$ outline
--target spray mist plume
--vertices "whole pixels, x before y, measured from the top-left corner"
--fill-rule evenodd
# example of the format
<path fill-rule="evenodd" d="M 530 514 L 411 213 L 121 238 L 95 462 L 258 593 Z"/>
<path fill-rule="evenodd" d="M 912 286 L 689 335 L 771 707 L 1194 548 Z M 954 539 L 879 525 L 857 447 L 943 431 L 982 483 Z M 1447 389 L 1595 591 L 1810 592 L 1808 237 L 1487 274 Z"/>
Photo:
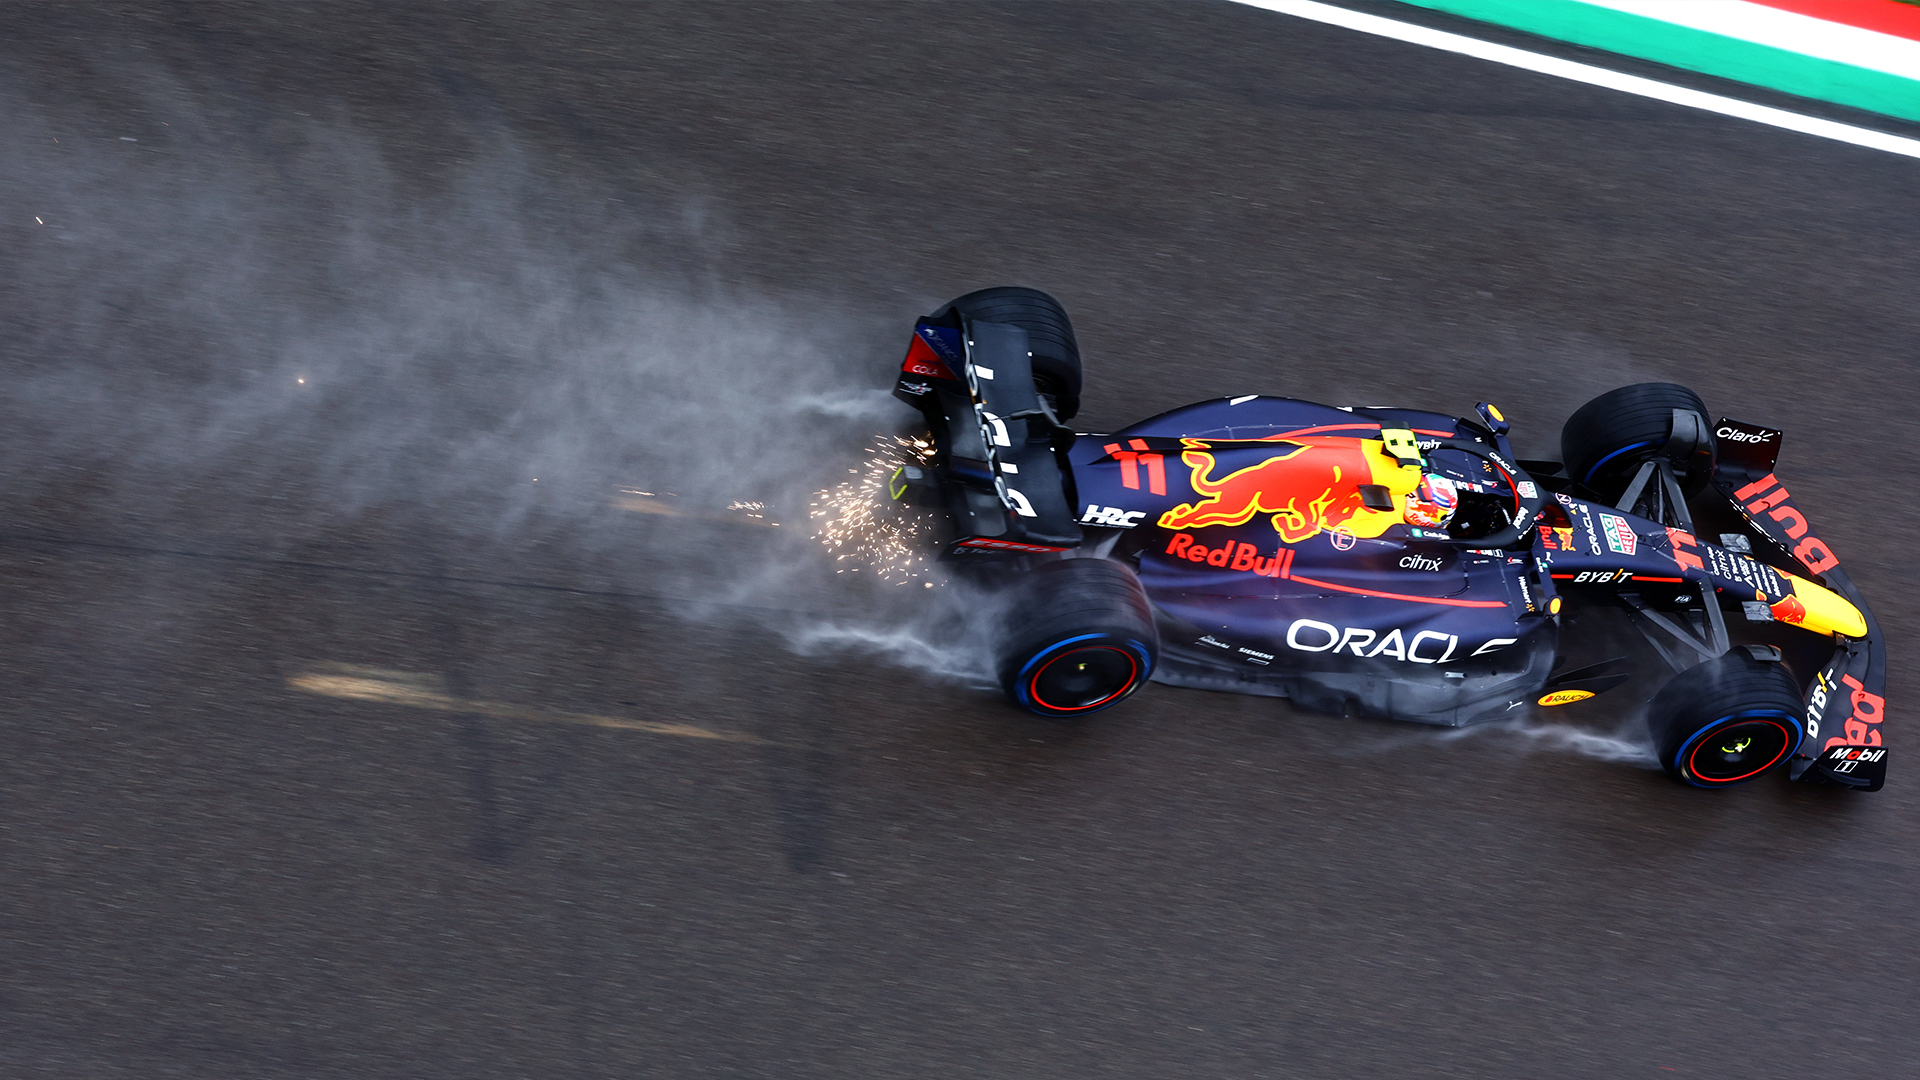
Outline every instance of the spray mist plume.
<path fill-rule="evenodd" d="M 372 537 L 392 551 L 423 552 L 429 570 L 558 576 L 662 598 L 680 617 L 713 622 L 749 609 L 801 651 L 852 650 L 972 685 L 992 686 L 996 603 L 929 560 L 926 514 L 891 500 L 887 482 L 899 465 L 925 462 L 930 450 L 921 436 L 890 434 L 908 413 L 881 388 L 898 357 L 902 309 L 929 309 L 940 297 L 847 302 L 724 283 L 714 251 L 739 244 L 723 214 L 701 207 L 647 211 L 586 183 L 554 179 L 505 140 L 476 163 L 423 182 L 343 123 L 315 119 L 288 134 L 284 159 L 254 159 L 195 111 L 190 94 L 160 83 L 152 110 L 173 120 L 143 142 L 72 138 L 74 122 L 32 102 L 0 98 L 13 137 L 0 146 L 0 185 L 33 226 L 13 225 L 12 275 L 0 280 L 0 499 L 14 531 L 225 544 L 254 553 L 292 555 Z M 1646 756 L 1629 738 L 1521 723 L 1510 730 L 1540 744 L 1620 761 Z M 197 599 L 182 587 L 171 601 L 188 611 Z"/>

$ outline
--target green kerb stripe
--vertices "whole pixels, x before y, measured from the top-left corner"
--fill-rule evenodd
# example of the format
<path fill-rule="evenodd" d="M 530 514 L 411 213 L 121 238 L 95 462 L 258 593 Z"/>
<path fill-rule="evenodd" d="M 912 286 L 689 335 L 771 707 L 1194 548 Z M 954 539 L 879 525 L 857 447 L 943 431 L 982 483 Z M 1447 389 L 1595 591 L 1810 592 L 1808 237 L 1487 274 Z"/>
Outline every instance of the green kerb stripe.
<path fill-rule="evenodd" d="M 1920 82 L 1843 63 L 1808 56 L 1570 0 L 1402 0 L 1407 3 L 1591 47 L 1910 120 L 1920 120 Z"/>

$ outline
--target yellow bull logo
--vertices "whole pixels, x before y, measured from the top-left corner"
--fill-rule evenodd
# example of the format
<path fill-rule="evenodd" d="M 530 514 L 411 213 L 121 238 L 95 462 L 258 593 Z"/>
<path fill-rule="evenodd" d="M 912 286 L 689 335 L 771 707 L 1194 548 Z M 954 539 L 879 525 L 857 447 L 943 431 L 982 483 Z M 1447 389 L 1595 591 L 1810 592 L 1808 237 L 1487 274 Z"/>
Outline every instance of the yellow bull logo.
<path fill-rule="evenodd" d="M 1204 500 L 1178 506 L 1159 517 L 1160 528 L 1194 529 L 1217 525 L 1238 526 L 1263 513 L 1272 515 L 1272 525 L 1283 541 L 1292 544 L 1341 527 L 1357 537 L 1377 537 L 1393 524 L 1402 522 L 1405 497 L 1419 484 L 1420 469 L 1400 467 L 1379 441 L 1346 437 L 1306 436 L 1275 443 L 1282 451 L 1257 464 L 1214 479 L 1215 456 L 1205 440 L 1183 439 L 1182 461 L 1191 469 L 1191 487 Z M 1365 483 L 1388 488 L 1395 508 L 1389 511 L 1366 508 L 1358 488 Z"/>

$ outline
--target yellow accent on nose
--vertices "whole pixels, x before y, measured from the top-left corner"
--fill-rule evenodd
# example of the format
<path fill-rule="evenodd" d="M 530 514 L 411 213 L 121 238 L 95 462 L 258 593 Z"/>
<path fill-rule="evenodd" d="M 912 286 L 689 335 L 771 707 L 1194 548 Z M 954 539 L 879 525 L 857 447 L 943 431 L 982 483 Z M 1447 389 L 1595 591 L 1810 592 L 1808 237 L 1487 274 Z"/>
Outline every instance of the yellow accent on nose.
<path fill-rule="evenodd" d="M 1806 609 L 1806 615 L 1798 622 L 1803 628 L 1828 635 L 1838 634 L 1850 637 L 1864 637 L 1867 632 L 1866 622 L 1861 612 L 1843 597 L 1808 580 L 1789 574 L 1781 574 L 1791 582 L 1794 595 Z"/>

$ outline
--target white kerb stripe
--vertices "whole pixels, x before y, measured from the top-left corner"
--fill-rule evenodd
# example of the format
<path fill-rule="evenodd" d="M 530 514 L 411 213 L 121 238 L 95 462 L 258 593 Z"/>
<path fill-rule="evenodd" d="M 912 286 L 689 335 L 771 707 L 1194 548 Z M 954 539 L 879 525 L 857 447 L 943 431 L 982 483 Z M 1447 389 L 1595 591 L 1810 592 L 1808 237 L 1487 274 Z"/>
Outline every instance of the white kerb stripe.
<path fill-rule="evenodd" d="M 1691 89 L 1363 13 L 1309 0 L 1236 0 L 1247 5 L 1575 81 L 1751 121 L 1814 136 L 1920 159 L 1920 141 Z"/>
<path fill-rule="evenodd" d="M 1742 0 L 1580 0 L 1591 5 L 1800 54 L 1904 77 L 1920 81 L 1920 42 Z"/>

